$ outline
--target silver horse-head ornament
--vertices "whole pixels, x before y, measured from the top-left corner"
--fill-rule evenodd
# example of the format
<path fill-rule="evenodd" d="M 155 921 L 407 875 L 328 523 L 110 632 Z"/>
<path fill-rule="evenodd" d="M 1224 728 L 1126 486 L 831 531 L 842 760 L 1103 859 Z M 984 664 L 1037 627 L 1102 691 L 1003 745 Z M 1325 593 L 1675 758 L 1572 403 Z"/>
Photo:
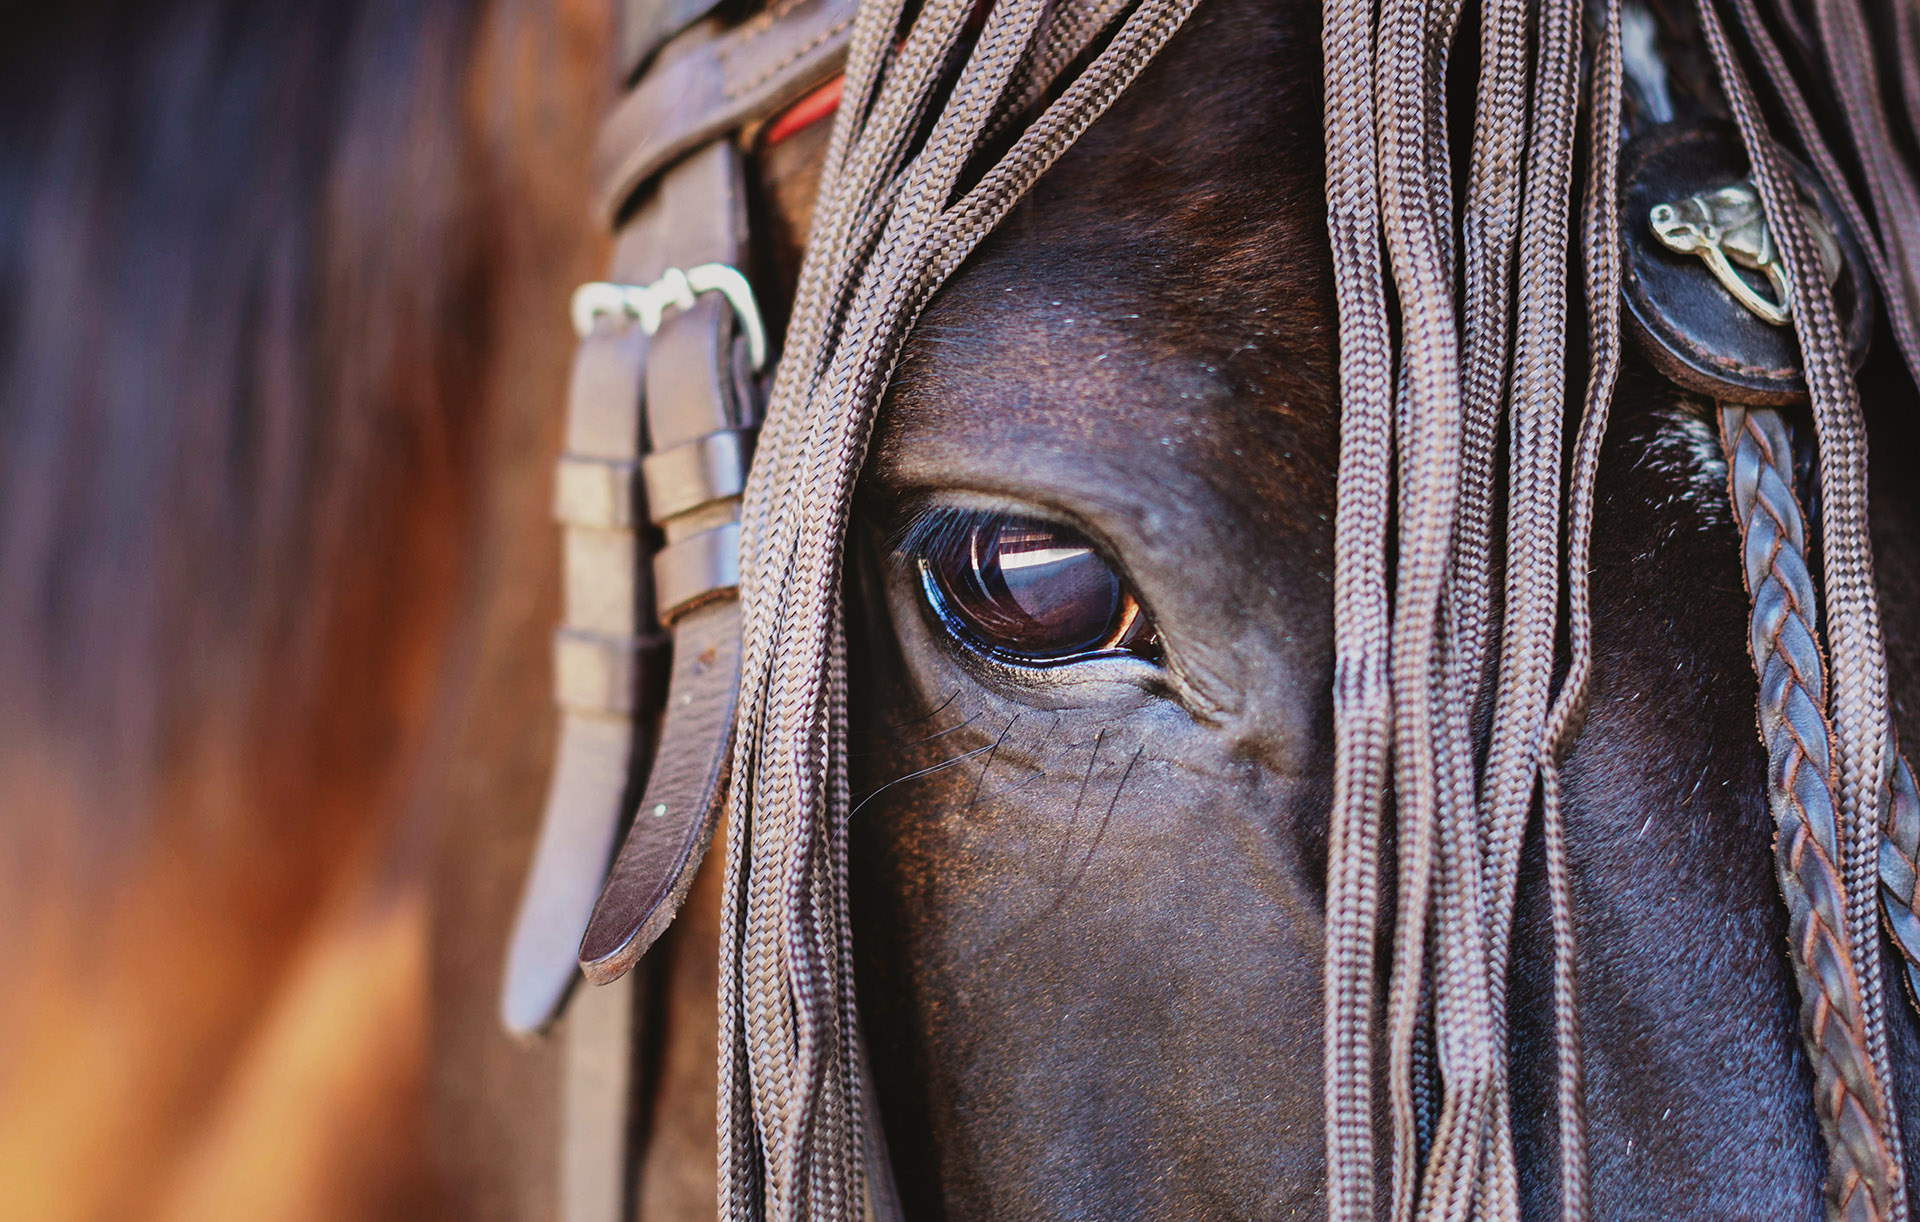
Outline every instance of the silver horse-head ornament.
<path fill-rule="evenodd" d="M 1678 254 L 1697 254 L 1722 286 L 1742 305 L 1769 324 L 1784 326 L 1790 321 L 1792 304 L 1791 284 L 1768 227 L 1758 191 L 1749 180 L 1652 207 L 1648 222 L 1661 243 Z M 1832 227 L 1817 208 L 1801 200 L 1800 208 L 1818 249 L 1821 266 L 1830 285 L 1838 279 L 1842 254 Z M 1775 300 L 1769 300 L 1738 273 L 1734 264 L 1762 273 L 1774 289 Z"/>

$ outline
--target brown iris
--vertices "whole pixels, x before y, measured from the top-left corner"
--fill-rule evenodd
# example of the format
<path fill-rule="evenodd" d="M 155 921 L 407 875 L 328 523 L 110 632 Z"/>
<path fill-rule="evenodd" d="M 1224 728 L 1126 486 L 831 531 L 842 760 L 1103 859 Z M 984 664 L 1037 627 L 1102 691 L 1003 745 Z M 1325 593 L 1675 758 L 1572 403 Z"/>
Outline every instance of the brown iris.
<path fill-rule="evenodd" d="M 1089 655 L 1119 651 L 1157 653 L 1152 626 L 1124 582 L 1086 537 L 1068 527 L 1035 518 L 1004 513 L 940 510 L 915 531 L 919 545 L 913 548 L 927 598 L 951 632 L 1006 660 L 1030 664 L 1058 663 Z"/>

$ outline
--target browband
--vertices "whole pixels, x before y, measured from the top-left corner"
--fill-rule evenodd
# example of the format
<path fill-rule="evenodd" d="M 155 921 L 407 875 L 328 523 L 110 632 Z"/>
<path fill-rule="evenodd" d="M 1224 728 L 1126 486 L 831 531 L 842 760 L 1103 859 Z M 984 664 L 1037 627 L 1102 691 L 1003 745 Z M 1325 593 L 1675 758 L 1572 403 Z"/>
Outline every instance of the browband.
<path fill-rule="evenodd" d="M 682 47 L 680 40 L 662 50 L 650 72 L 610 111 L 595 145 L 595 205 L 601 220 L 614 225 L 640 189 L 665 167 L 692 150 L 777 113 L 837 72 L 844 60 L 857 6 L 854 0 L 788 0 L 725 34 Z"/>

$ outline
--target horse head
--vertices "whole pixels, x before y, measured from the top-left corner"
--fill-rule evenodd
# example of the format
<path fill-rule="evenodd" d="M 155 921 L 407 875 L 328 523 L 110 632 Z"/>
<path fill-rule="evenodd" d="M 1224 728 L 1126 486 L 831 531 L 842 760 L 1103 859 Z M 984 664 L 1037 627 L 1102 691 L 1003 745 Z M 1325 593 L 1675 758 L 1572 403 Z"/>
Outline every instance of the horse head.
<path fill-rule="evenodd" d="M 836 608 L 846 635 L 825 682 L 845 685 L 847 753 L 818 782 L 845 786 L 849 958 L 865 1047 L 841 1072 L 873 1083 L 867 1165 L 884 1169 L 906 1217 L 1312 1217 L 1327 1209 L 1326 1010 L 1336 704 L 1335 524 L 1342 455 L 1338 321 L 1327 218 L 1320 12 L 1314 6 L 1210 1 L 953 272 L 901 340 L 870 442 L 860 444 Z M 1592 1210 L 1598 1217 L 1804 1215 L 1821 1199 L 1824 1159 L 1775 874 L 1765 752 L 1753 733 L 1753 675 L 1737 519 L 1715 403 L 1627 352 L 1593 490 L 1591 698 L 1581 735 L 1556 775 L 1575 921 Z M 1503 851 L 1519 855 L 1514 894 L 1466 917 L 1514 930 L 1502 997 L 1511 1080 L 1503 1083 L 1522 1214 L 1550 1211 L 1557 1196 L 1557 965 L 1549 863 L 1525 811 Z M 1752 186 L 1693 193 L 1634 218 L 1670 249 L 1786 276 Z M 792 290 L 826 138 L 820 129 L 761 153 L 753 166 L 777 300 Z M 1410 1096 L 1436 1099 L 1449 1057 L 1428 1026 L 1415 1033 Z M 672 1081 L 710 1054 L 710 1009 L 670 1027 Z M 716 934 L 711 908 L 758 850 L 734 827 L 734 879 L 694 885 L 702 937 Z M 750 1035 L 732 1063 L 735 1097 L 770 1085 Z M 1484 751 L 1494 710 L 1469 698 L 1445 710 Z M 796 1022 L 772 993 L 739 1004 L 750 1031 Z M 1893 404 L 1914 398 L 1884 350 L 1869 373 Z M 1875 507 L 1884 522 L 1912 514 L 1912 495 L 1891 490 Z M 764 932 L 728 925 L 723 953 Z M 1890 1036 L 1903 1049 L 1914 1037 L 1903 1010 Z M 1818 256 L 1834 244 L 1809 211 Z M 1895 530 L 1884 556 L 1911 548 Z"/>

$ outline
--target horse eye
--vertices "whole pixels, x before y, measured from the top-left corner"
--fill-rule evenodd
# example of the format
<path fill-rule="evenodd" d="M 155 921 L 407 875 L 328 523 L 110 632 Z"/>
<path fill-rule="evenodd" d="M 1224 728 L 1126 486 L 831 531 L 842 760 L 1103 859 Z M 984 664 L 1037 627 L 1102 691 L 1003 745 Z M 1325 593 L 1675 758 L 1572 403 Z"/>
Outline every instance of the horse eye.
<path fill-rule="evenodd" d="M 1121 651 L 1157 659 L 1158 640 L 1137 599 L 1088 539 L 1068 527 L 1025 516 L 977 511 L 937 511 L 916 530 L 917 545 L 911 547 L 928 601 L 951 633 L 1006 661 L 1032 665 L 1052 664 Z"/>

